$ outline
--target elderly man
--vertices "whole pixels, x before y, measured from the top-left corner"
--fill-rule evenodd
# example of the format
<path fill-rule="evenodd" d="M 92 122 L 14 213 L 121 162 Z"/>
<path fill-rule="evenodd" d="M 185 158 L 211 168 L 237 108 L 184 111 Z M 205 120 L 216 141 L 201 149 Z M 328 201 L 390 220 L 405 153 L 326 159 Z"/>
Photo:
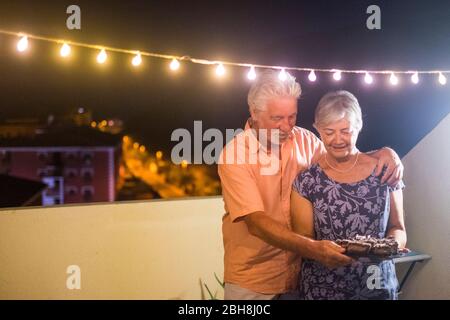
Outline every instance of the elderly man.
<path fill-rule="evenodd" d="M 295 126 L 298 109 L 297 101 L 301 93 L 301 87 L 289 73 L 284 81 L 280 80 L 276 71 L 270 70 L 261 74 L 249 91 L 248 101 L 251 118 L 247 121 L 244 131 L 234 137 L 225 147 L 220 156 L 218 171 L 221 180 L 226 213 L 223 218 L 224 265 L 225 299 L 277 299 L 280 295 L 295 291 L 299 272 L 300 257 L 313 259 L 331 268 L 349 264 L 352 260 L 343 253 L 344 249 L 333 242 L 325 240 L 318 241 L 307 238 L 293 232 L 291 227 L 290 210 L 290 196 L 293 181 L 298 174 L 317 161 L 325 151 L 322 142 L 311 132 L 303 128 Z M 381 174 L 383 167 L 388 166 L 382 180 L 393 184 L 401 179 L 403 171 L 403 167 L 396 153 L 390 149 L 384 148 L 371 154 L 378 159 L 377 175 Z"/>

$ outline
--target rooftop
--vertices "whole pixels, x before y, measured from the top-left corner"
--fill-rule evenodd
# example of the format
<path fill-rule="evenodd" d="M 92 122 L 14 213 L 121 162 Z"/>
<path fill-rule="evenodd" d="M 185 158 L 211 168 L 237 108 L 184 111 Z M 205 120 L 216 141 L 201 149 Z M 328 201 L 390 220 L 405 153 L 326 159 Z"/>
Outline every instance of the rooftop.
<path fill-rule="evenodd" d="M 118 134 L 112 134 L 99 131 L 86 126 L 63 126 L 49 129 L 42 134 L 38 134 L 32 137 L 24 137 L 4 138 L 0 139 L 0 147 L 65 147 L 86 146 L 95 147 L 93 146 L 113 147 L 118 146 L 121 142 L 122 136 Z"/>

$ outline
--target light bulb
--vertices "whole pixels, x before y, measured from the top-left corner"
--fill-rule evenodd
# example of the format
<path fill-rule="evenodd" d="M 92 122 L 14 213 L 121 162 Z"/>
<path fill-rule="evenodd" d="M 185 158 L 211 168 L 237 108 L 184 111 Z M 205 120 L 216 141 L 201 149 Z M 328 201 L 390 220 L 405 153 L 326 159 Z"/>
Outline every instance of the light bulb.
<path fill-rule="evenodd" d="M 170 64 L 170 69 L 173 71 L 175 71 L 179 69 L 180 65 L 179 61 L 176 59 L 172 59 L 171 63 Z"/>
<path fill-rule="evenodd" d="M 315 74 L 314 70 L 311 70 L 310 74 L 309 72 L 308 78 L 311 82 L 315 82 L 317 78 L 316 74 Z"/>
<path fill-rule="evenodd" d="M 333 75 L 334 80 L 338 81 L 341 80 L 341 71 L 337 70 Z"/>
<path fill-rule="evenodd" d="M 220 63 L 216 68 L 216 72 L 215 70 L 217 76 L 221 77 L 222 76 L 225 74 L 225 70 L 224 66 Z"/>
<path fill-rule="evenodd" d="M 447 80 L 445 76 L 440 72 L 439 75 L 439 79 L 438 79 L 440 84 L 443 85 L 445 85 L 447 82 Z"/>
<path fill-rule="evenodd" d="M 105 49 L 102 49 L 98 55 L 97 56 L 97 62 L 101 64 L 102 64 L 106 61 L 107 57 L 107 55 Z"/>
<path fill-rule="evenodd" d="M 142 59 L 140 53 L 137 53 L 135 57 L 132 60 L 133 67 L 134 66 L 138 66 L 142 63 Z"/>
<path fill-rule="evenodd" d="M 18 41 L 17 46 L 17 50 L 20 52 L 24 52 L 28 47 L 28 40 L 27 36 L 24 36 Z"/>
<path fill-rule="evenodd" d="M 63 57 L 65 57 L 69 56 L 69 55 L 71 51 L 71 50 L 70 46 L 66 43 L 64 43 L 61 47 L 60 51 L 60 55 Z"/>
<path fill-rule="evenodd" d="M 278 76 L 279 80 L 284 81 L 287 79 L 287 75 L 284 69 L 281 69 L 281 70 Z"/>
<path fill-rule="evenodd" d="M 412 83 L 417 84 L 418 84 L 419 80 L 419 77 L 417 72 L 415 73 L 411 76 L 411 79 Z"/>
<path fill-rule="evenodd" d="M 399 80 L 397 76 L 393 73 L 391 73 L 390 79 L 390 83 L 395 86 L 396 85 L 398 84 Z"/>
<path fill-rule="evenodd" d="M 248 73 L 247 74 L 247 78 L 250 80 L 254 80 L 256 78 L 256 74 L 254 66 L 251 66 L 251 67 Z"/>
<path fill-rule="evenodd" d="M 366 84 L 372 84 L 373 82 L 373 78 L 367 71 L 365 74 L 364 80 Z"/>

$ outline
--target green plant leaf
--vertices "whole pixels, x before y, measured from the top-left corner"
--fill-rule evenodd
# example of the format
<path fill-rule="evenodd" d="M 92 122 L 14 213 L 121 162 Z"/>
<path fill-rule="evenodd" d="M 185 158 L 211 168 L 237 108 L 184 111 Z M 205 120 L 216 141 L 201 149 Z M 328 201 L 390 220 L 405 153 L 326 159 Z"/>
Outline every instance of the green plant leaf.
<path fill-rule="evenodd" d="M 210 296 L 210 300 L 217 300 L 216 296 L 217 292 L 213 295 L 207 285 L 208 284 L 204 284 L 205 287 L 208 292 L 209 296 Z"/>
<path fill-rule="evenodd" d="M 225 285 L 225 283 L 219 279 L 216 273 L 214 273 L 215 278 L 219 284 L 220 284 L 223 289 Z"/>

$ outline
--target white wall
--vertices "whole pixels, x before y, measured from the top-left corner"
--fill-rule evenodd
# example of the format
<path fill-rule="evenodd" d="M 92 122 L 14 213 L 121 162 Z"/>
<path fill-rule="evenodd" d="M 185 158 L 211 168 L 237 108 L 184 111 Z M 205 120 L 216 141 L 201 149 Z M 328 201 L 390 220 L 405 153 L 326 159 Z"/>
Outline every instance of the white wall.
<path fill-rule="evenodd" d="M 223 279 L 223 251 L 221 227 L 221 219 L 223 212 L 223 201 L 218 197 L 205 199 L 177 200 L 67 206 L 0 211 L 0 299 L 195 299 L 210 298 L 206 291 L 202 291 L 200 281 L 204 282 L 222 298 L 224 292 L 214 277 L 214 273 Z M 66 270 L 69 265 L 78 265 L 81 269 L 81 290 L 68 290 L 66 286 Z"/>
<path fill-rule="evenodd" d="M 408 247 L 424 252 L 432 256 L 432 260 L 421 264 L 417 264 L 403 290 L 403 299 L 450 299 L 450 114 L 440 124 L 413 148 L 403 159 L 405 167 L 405 210 L 408 241 Z"/>

